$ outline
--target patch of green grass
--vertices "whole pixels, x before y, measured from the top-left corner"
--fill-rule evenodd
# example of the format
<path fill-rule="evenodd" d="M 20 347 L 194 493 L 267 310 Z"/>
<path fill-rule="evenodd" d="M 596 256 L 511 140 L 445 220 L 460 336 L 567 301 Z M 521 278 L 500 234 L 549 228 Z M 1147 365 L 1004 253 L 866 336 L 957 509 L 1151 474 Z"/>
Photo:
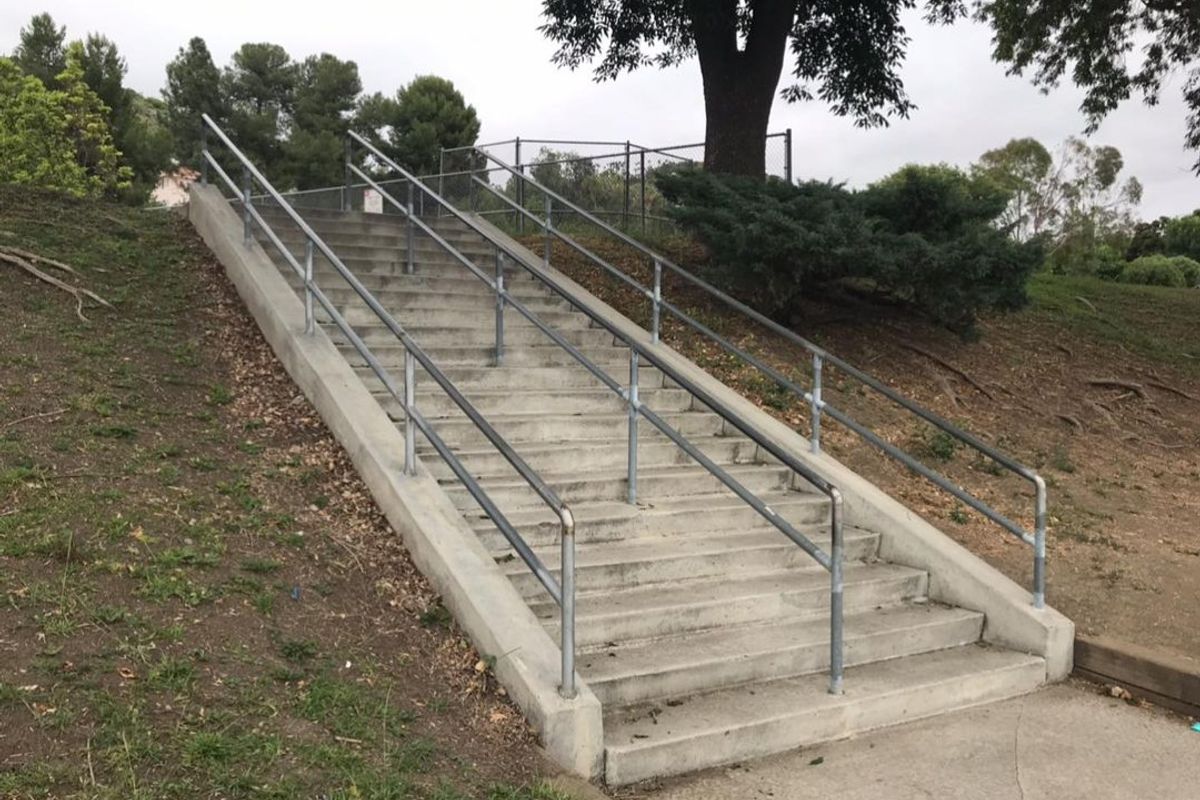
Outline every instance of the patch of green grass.
<path fill-rule="evenodd" d="M 440 601 L 435 603 L 428 608 L 419 616 L 419 623 L 426 627 L 434 627 L 449 628 L 452 623 L 452 616 L 448 610 Z"/>
<path fill-rule="evenodd" d="M 205 400 L 209 405 L 220 406 L 227 405 L 233 401 L 233 396 L 232 392 L 229 388 L 219 384 L 215 384 L 210 389 Z"/>
<path fill-rule="evenodd" d="M 919 433 L 912 437 L 909 445 L 912 452 L 916 457 L 942 463 L 950 462 L 955 456 L 961 443 L 947 432 L 926 426 Z"/>
<path fill-rule="evenodd" d="M 287 660 L 294 663 L 300 663 L 309 661 L 317 655 L 318 650 L 315 642 L 308 640 L 286 640 L 280 644 L 279 650 L 281 655 Z"/>
<path fill-rule="evenodd" d="M 193 665 L 186 660 L 165 655 L 149 672 L 149 679 L 151 686 L 178 694 L 188 691 L 194 682 L 195 678 L 195 671 Z"/>
<path fill-rule="evenodd" d="M 135 438 L 139 432 L 135 427 L 120 425 L 109 425 L 107 426 L 96 426 L 91 429 L 92 434 L 97 437 L 118 440 L 127 440 Z"/>
<path fill-rule="evenodd" d="M 275 573 L 282 566 L 279 562 L 272 559 L 259 557 L 248 557 L 241 562 L 239 566 L 242 570 L 253 574 L 266 575 Z"/>

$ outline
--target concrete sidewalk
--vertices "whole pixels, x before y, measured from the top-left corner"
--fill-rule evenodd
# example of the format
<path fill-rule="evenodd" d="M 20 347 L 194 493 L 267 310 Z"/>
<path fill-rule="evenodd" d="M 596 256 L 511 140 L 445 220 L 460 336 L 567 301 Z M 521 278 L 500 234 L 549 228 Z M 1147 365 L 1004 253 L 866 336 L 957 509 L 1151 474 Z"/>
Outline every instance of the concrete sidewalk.
<path fill-rule="evenodd" d="M 653 798 L 657 800 L 794 800 L 835 798 L 843 800 L 926 800 L 930 798 L 1040 800 L 1139 800 L 1195 800 L 1200 797 L 1200 736 L 1184 718 L 1096 694 L 1094 686 L 1081 683 L 1055 686 L 1024 697 L 737 766 L 713 770 L 619 796 Z"/>

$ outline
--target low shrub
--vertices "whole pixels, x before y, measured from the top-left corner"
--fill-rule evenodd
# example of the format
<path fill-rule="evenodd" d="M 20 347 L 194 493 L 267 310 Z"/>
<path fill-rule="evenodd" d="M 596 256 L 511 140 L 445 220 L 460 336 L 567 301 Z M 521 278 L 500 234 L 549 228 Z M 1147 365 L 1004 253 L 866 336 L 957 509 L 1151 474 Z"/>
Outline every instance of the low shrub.
<path fill-rule="evenodd" d="M 1154 255 L 1141 257 L 1127 264 L 1120 276 L 1120 280 L 1126 283 L 1159 286 L 1176 287 L 1183 287 L 1189 285 L 1183 270 L 1177 265 L 1173 263 L 1175 259 L 1160 255 Z"/>
<path fill-rule="evenodd" d="M 693 169 L 675 171 L 657 176 L 657 186 L 670 203 L 669 215 L 708 247 L 712 261 L 701 268 L 706 278 L 746 300 L 767 314 L 787 322 L 802 298 L 827 291 L 835 284 L 875 293 L 908 305 L 963 335 L 972 332 L 977 315 L 984 310 L 1020 308 L 1026 301 L 1025 284 L 1041 257 L 1041 243 L 1017 243 L 992 224 L 1005 207 L 1008 197 L 986 181 L 969 177 L 954 168 L 909 166 L 863 191 L 853 192 L 833 183 L 808 182 L 792 185 L 779 180 L 721 176 Z"/>

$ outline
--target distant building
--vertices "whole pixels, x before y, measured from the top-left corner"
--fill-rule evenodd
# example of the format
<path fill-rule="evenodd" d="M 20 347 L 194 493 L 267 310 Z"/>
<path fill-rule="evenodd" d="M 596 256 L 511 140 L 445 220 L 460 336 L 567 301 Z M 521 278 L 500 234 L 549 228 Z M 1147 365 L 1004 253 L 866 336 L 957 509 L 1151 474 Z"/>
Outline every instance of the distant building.
<path fill-rule="evenodd" d="M 152 201 L 163 206 L 172 207 L 184 204 L 188 199 L 188 189 L 190 185 L 200 178 L 199 171 L 185 167 L 179 167 L 171 171 L 162 173 L 155 188 L 151 194 Z"/>

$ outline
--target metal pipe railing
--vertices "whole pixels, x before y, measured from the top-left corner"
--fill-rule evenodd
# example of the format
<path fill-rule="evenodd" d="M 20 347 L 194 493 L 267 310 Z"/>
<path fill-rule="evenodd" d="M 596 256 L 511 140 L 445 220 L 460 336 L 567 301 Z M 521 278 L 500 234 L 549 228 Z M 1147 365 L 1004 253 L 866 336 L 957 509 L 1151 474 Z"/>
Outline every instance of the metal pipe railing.
<path fill-rule="evenodd" d="M 205 145 L 203 159 L 242 201 L 247 230 L 252 220 L 303 282 L 306 296 L 306 331 L 313 332 L 316 324 L 311 300 L 316 301 L 371 369 L 393 399 L 402 405 L 405 416 L 405 475 L 416 475 L 415 432 L 420 431 L 560 607 L 561 663 L 562 670 L 560 692 L 569 699 L 576 695 L 574 631 L 575 621 L 575 578 L 574 571 L 575 519 L 569 507 L 513 449 L 461 393 L 435 363 L 235 145 L 207 114 L 203 118 L 206 132 L 209 128 L 241 163 L 245 175 L 256 181 L 305 236 L 305 263 L 302 267 L 251 201 L 247 184 L 240 190 Z M 560 577 L 557 581 L 466 467 L 418 410 L 415 397 L 415 363 L 419 364 L 560 520 L 561 562 Z M 405 353 L 405 379 L 402 391 L 386 369 L 312 277 L 312 254 L 318 250 L 402 345 Z"/>
<path fill-rule="evenodd" d="M 1045 481 L 1035 471 L 841 359 L 724 292 L 532 178 L 482 149 L 477 152 L 517 179 L 518 187 L 530 186 L 561 208 L 570 211 L 655 263 L 655 287 L 650 289 L 603 259 L 556 227 L 546 232 L 642 294 L 652 303 L 652 336 L 658 336 L 659 315 L 664 310 L 716 342 L 719 346 L 755 367 L 785 389 L 798 395 L 812 409 L 812 450 L 820 452 L 820 417 L 824 413 L 841 423 L 875 447 L 949 493 L 1034 548 L 1033 606 L 1040 609 L 1045 606 L 1045 562 L 1047 501 Z M 1034 486 L 1034 528 L 1032 533 L 899 448 L 887 442 L 823 399 L 819 380 L 824 365 L 831 365 L 1020 477 Z M 813 354 L 814 386 L 808 391 L 663 298 L 660 272 L 664 267 L 684 280 L 776 334 Z M 520 214 L 538 224 L 537 217 L 487 183 L 488 188 Z"/>
<path fill-rule="evenodd" d="M 628 390 L 507 291 L 501 278 L 493 280 L 456 250 L 358 168 L 351 167 L 386 200 L 405 213 L 458 261 L 496 293 L 498 300 L 517 311 L 607 387 L 626 401 L 629 413 L 628 501 L 636 502 L 637 419 L 643 417 L 831 574 L 831 616 L 830 691 L 836 694 L 842 691 L 844 666 L 843 561 L 844 544 L 842 496 L 838 488 L 761 433 L 715 397 L 663 360 L 654 350 L 637 341 L 587 305 L 546 272 L 532 269 L 509 246 L 438 195 L 360 136 L 351 131 L 350 138 L 364 147 L 371 156 L 406 178 L 419 192 L 495 247 L 499 258 L 502 253 L 513 259 L 568 303 L 630 348 L 630 378 Z M 638 365 L 643 359 L 757 444 L 760 448 L 831 500 L 831 549 L 826 553 L 678 432 L 639 400 L 638 387 Z M 547 203 L 544 224 L 548 232 L 553 230 L 552 205 Z M 497 353 L 501 352 L 502 341 L 497 340 Z"/>

